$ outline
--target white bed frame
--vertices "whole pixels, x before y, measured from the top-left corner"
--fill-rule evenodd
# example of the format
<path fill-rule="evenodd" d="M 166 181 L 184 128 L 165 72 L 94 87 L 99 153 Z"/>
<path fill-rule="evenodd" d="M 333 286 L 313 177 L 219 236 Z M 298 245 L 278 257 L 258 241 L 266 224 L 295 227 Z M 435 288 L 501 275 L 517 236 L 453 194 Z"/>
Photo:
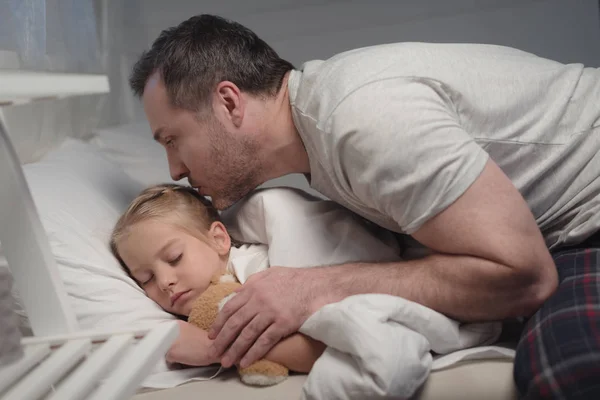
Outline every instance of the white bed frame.
<path fill-rule="evenodd" d="M 16 153 L 1 118 L 0 120 L 0 241 L 33 332 L 34 336 L 21 339 L 24 355 L 13 364 L 0 368 L 0 399 L 7 400 L 54 399 L 58 400 L 83 399 L 106 400 L 131 398 L 141 381 L 164 355 L 178 334 L 177 324 L 170 322 L 148 329 L 119 332 L 86 332 L 80 331 L 74 314 L 69 305 L 66 291 L 63 285 L 45 232 L 40 220 Z M 27 102 L 109 92 L 108 78 L 104 75 L 60 74 L 0 69 L 0 107 L 22 104 Z"/>

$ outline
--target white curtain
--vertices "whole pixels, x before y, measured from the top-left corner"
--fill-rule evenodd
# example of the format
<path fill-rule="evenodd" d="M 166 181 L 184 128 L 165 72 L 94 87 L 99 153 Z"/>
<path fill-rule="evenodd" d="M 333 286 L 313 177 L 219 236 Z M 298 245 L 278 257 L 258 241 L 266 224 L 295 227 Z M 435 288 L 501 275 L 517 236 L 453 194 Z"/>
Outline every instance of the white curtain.
<path fill-rule="evenodd" d="M 0 68 L 9 69 L 21 69 L 38 71 L 85 73 L 106 73 L 106 65 L 99 39 L 97 21 L 101 7 L 92 0 L 0 0 Z M 59 144 L 62 138 L 69 136 L 81 137 L 87 134 L 98 125 L 99 117 L 106 102 L 106 96 L 87 96 L 61 100 L 44 101 L 33 104 L 3 108 L 1 112 L 22 163 L 36 160 L 51 148 Z"/>

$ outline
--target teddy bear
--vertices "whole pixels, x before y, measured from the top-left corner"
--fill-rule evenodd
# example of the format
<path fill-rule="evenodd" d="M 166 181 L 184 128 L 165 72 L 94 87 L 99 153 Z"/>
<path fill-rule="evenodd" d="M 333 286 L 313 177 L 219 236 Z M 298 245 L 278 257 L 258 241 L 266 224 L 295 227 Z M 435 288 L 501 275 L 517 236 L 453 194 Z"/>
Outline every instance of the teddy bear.
<path fill-rule="evenodd" d="M 241 286 L 241 285 L 233 275 L 226 273 L 212 278 L 211 283 L 207 289 L 195 300 L 188 318 L 188 322 L 204 330 L 208 330 L 216 318 L 218 313 L 227 301 L 235 295 L 235 290 Z M 265 359 L 261 359 L 245 368 L 237 367 L 242 382 L 248 385 L 257 386 L 271 386 L 280 383 L 288 377 L 290 371 L 285 366 Z"/>

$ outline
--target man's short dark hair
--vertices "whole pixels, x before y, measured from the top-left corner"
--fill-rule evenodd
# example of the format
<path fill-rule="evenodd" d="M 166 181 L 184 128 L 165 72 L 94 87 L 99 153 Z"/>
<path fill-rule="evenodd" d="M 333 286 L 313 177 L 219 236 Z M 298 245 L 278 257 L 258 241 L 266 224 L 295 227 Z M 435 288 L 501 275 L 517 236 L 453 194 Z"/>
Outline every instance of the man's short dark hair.
<path fill-rule="evenodd" d="M 146 83 L 152 74 L 158 70 L 164 82 L 170 102 L 174 107 L 197 111 L 209 102 L 211 92 L 220 81 L 231 81 L 243 91 L 256 95 L 274 96 L 281 89 L 284 74 L 294 68 L 292 64 L 280 58 L 273 48 L 257 36 L 254 32 L 238 23 L 216 16 L 203 14 L 191 18 L 174 27 L 162 31 L 149 50 L 144 52 L 133 68 L 129 81 L 134 94 L 140 98 L 143 94 Z"/>

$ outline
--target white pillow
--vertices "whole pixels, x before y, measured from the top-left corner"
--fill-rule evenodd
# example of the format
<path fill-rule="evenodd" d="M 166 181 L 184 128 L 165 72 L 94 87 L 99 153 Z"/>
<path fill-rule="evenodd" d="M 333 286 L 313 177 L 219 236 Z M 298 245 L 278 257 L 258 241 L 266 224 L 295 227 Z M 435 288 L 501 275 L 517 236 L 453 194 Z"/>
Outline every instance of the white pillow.
<path fill-rule="evenodd" d="M 111 231 L 118 218 L 137 194 L 146 186 L 135 181 L 116 165 L 108 160 L 94 146 L 75 139 L 67 139 L 60 147 L 49 153 L 39 162 L 24 165 L 23 169 L 41 220 L 48 236 L 52 252 L 55 257 L 61 278 L 68 293 L 71 306 L 82 329 L 116 328 L 175 319 L 172 315 L 164 311 L 144 294 L 137 284 L 125 273 L 111 253 L 108 244 Z"/>
<path fill-rule="evenodd" d="M 300 267 L 308 267 L 334 265 L 355 262 L 387 262 L 400 260 L 401 248 L 395 234 L 370 222 L 332 201 L 318 198 L 297 188 L 285 187 L 258 189 L 222 213 L 222 219 L 232 237 L 242 242 L 268 245 L 268 258 L 271 266 Z"/>
<path fill-rule="evenodd" d="M 147 186 L 159 183 L 172 182 L 169 171 L 166 153 L 162 147 L 152 139 L 152 131 L 146 121 L 96 130 L 89 139 L 89 143 L 101 150 L 102 154 L 107 158 L 118 165 L 134 179 Z"/>

